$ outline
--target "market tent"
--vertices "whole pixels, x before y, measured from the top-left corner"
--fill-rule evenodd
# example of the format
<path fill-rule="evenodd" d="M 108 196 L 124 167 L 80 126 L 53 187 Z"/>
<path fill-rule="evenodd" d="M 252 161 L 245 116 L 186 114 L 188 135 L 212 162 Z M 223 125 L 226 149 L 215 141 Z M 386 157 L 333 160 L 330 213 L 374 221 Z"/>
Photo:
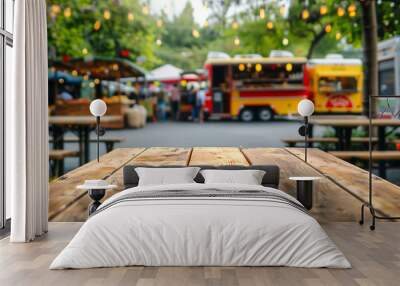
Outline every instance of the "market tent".
<path fill-rule="evenodd" d="M 116 81 L 122 78 L 145 78 L 147 72 L 142 68 L 128 60 L 119 58 L 91 57 L 87 57 L 83 58 L 76 58 L 66 61 L 55 61 L 50 64 L 50 71 L 61 71 L 70 73 L 74 75 L 87 76 L 93 79 L 106 80 L 112 80 Z"/>
<path fill-rule="evenodd" d="M 170 64 L 166 64 L 164 65 L 159 67 L 151 71 L 150 72 L 147 78 L 149 82 L 150 81 L 157 81 L 169 83 L 178 82 L 181 78 L 181 74 L 183 70 L 177 67 Z"/>

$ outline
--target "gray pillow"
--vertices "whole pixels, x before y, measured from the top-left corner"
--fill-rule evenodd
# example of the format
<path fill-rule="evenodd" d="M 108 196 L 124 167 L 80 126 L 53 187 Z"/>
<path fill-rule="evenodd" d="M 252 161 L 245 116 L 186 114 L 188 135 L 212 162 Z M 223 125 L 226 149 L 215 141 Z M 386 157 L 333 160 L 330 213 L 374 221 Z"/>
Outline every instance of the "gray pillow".
<path fill-rule="evenodd" d="M 138 175 L 139 179 L 138 185 L 140 186 L 155 185 L 176 184 L 195 183 L 194 179 L 201 168 L 197 167 L 173 168 L 154 168 L 138 167 L 134 169 Z"/>
<path fill-rule="evenodd" d="M 266 172 L 261 170 L 223 170 L 207 169 L 200 172 L 204 178 L 205 184 L 214 183 L 233 183 L 240 184 L 257 185 L 261 185 L 264 176 Z"/>

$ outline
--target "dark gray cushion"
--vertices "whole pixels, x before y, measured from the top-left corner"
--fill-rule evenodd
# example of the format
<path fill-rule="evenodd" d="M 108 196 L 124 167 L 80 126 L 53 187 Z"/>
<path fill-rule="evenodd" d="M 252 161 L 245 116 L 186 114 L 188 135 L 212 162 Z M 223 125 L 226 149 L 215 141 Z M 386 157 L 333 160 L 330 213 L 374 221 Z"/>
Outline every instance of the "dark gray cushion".
<path fill-rule="evenodd" d="M 241 166 L 190 166 L 193 167 L 199 167 L 202 169 L 208 169 L 231 170 L 250 170 L 248 169 L 264 170 L 266 173 L 262 180 L 262 185 L 267 187 L 278 188 L 279 186 L 280 170 L 278 166 L 274 165 L 263 165 Z M 125 189 L 135 187 L 138 185 L 139 179 L 138 175 L 135 170 L 136 167 L 163 168 L 180 168 L 184 166 L 148 166 L 136 165 L 138 166 L 130 165 L 126 165 L 123 170 L 123 180 Z M 195 182 L 200 183 L 204 183 L 204 178 L 200 173 L 194 178 Z"/>

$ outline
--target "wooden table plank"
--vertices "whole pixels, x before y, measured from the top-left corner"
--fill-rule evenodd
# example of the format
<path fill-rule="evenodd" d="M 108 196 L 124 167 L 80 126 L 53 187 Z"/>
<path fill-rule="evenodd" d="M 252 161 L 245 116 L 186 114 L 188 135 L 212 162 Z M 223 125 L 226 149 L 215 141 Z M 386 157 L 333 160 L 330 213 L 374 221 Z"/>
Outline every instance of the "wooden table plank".
<path fill-rule="evenodd" d="M 188 165 L 192 150 L 191 148 L 179 148 L 157 147 L 153 147 L 148 149 L 133 160 L 130 164 L 137 165 L 162 166 L 173 165 L 184 166 Z"/>
<path fill-rule="evenodd" d="M 308 158 L 308 163 L 317 169 L 322 173 L 346 188 L 348 192 L 365 202 L 368 201 L 369 192 L 368 191 L 368 172 L 354 165 L 344 161 L 332 155 L 317 149 L 309 149 Z M 397 186 L 377 176 L 373 176 L 373 202 L 374 206 L 384 214 L 394 216 L 400 216 L 400 187 Z M 287 148 L 288 151 L 300 158 L 304 158 L 304 150 L 296 148 Z M 360 208 L 360 203 L 358 208 Z"/>
<path fill-rule="evenodd" d="M 156 147 L 154 148 L 150 148 L 141 153 L 137 156 L 132 158 L 123 165 L 175 165 L 186 166 L 190 157 L 191 152 L 191 148 L 162 148 Z M 85 221 L 87 218 L 87 206 L 91 203 L 91 199 L 87 195 L 83 195 L 80 199 L 71 204 L 69 208 L 55 217 L 54 217 L 52 221 Z M 119 186 L 117 188 L 109 191 L 108 190 L 105 197 L 103 200 L 113 195 L 114 194 L 123 190 L 123 168 L 119 168 L 105 180 L 112 184 Z"/>
<path fill-rule="evenodd" d="M 71 171 L 49 184 L 49 219 L 51 220 L 58 214 L 65 210 L 70 205 L 84 195 L 85 191 L 76 189 L 76 186 L 83 183 L 86 179 L 106 179 L 122 166 L 136 156 L 145 150 L 144 148 L 124 148 L 115 150 L 100 157 L 100 162 L 92 161 L 78 168 Z"/>
<path fill-rule="evenodd" d="M 229 147 L 194 147 L 189 164 L 192 165 L 216 165 L 214 166 L 223 165 L 246 165 L 244 166 L 250 165 L 242 153 L 239 148 Z"/>
<path fill-rule="evenodd" d="M 88 115 L 89 116 L 63 116 L 58 115 L 54 116 L 50 116 L 48 120 L 50 125 L 66 126 L 67 125 L 84 125 L 95 126 L 97 121 L 96 122 L 96 117 Z M 120 121 L 123 120 L 123 116 L 109 115 L 101 117 L 101 123 L 105 124 L 108 123 L 115 123 Z"/>
<path fill-rule="evenodd" d="M 369 151 L 330 151 L 329 153 L 341 159 L 346 160 L 356 159 L 365 160 L 369 160 Z M 372 160 L 375 161 L 387 161 L 400 160 L 400 151 L 389 150 L 379 151 L 375 151 L 375 149 L 372 153 Z"/>
<path fill-rule="evenodd" d="M 329 179 L 323 178 L 315 182 L 314 195 L 314 205 L 311 213 L 319 222 L 332 221 L 357 221 L 359 218 L 359 211 L 360 201 L 333 183 Z M 291 195 L 296 196 L 296 183 L 288 178 L 294 176 L 322 176 L 317 171 L 295 156 L 282 148 L 251 148 L 241 150 L 252 165 L 259 165 L 274 164 L 280 166 L 280 184 L 279 189 Z"/>

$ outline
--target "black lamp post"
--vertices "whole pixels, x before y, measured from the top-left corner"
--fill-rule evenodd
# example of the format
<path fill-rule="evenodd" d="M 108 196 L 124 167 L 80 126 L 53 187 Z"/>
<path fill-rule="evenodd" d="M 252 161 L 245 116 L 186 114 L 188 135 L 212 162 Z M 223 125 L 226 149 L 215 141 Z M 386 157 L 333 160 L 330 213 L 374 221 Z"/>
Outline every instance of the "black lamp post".
<path fill-rule="evenodd" d="M 311 116 L 314 112 L 314 105 L 312 101 L 307 99 L 304 99 L 299 102 L 298 107 L 298 112 L 303 118 L 304 116 L 304 125 L 302 125 L 299 129 L 299 133 L 300 135 L 305 137 L 305 162 L 307 162 L 307 150 L 308 146 L 309 126 L 309 116 Z"/>
<path fill-rule="evenodd" d="M 105 134 L 105 130 L 100 128 L 100 118 L 105 114 L 107 110 L 107 106 L 105 102 L 104 101 L 100 99 L 95 99 L 97 100 L 92 101 L 90 105 L 90 111 L 92 115 L 96 117 L 96 124 L 97 144 L 97 160 L 99 163 L 99 155 L 100 157 L 99 150 L 99 137 L 104 135 Z"/>

